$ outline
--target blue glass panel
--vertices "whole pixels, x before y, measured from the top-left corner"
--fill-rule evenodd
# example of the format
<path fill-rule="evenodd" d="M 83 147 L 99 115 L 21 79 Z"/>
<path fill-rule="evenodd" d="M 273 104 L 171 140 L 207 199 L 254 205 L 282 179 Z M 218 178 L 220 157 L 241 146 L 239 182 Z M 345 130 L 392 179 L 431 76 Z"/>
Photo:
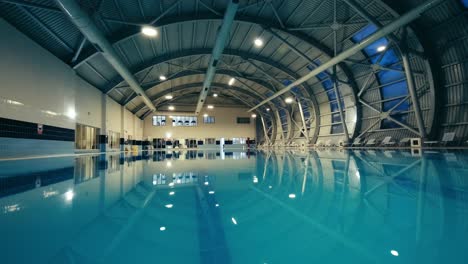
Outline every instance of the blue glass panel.
<path fill-rule="evenodd" d="M 336 125 L 332 125 L 331 130 L 331 134 L 337 134 L 344 133 L 344 129 L 342 125 L 343 124 L 338 124 Z"/>
<path fill-rule="evenodd" d="M 461 0 L 462 4 L 465 8 L 468 8 L 468 0 Z"/>
<path fill-rule="evenodd" d="M 329 100 L 336 100 L 336 98 L 337 98 L 335 93 L 334 90 L 328 90 L 327 93 Z"/>
<path fill-rule="evenodd" d="M 341 118 L 339 113 L 335 113 L 333 114 L 332 115 L 332 123 L 336 123 L 341 122 Z"/>
<path fill-rule="evenodd" d="M 395 99 L 397 100 L 388 101 L 383 103 L 383 111 L 388 111 L 400 102 L 403 99 Z M 409 110 L 410 106 L 410 105 L 407 99 L 405 102 L 404 102 L 395 109 L 394 111 L 405 111 Z"/>
<path fill-rule="evenodd" d="M 394 122 L 387 119 L 386 119 L 382 121 L 382 123 L 381 128 L 384 129 L 396 128 L 400 128 L 401 126 Z M 407 123 L 408 118 L 408 114 L 398 114 L 396 115 L 392 115 L 393 118 L 403 123 Z"/>
<path fill-rule="evenodd" d="M 333 86 L 334 86 L 332 81 L 328 79 L 328 80 L 322 82 L 322 84 L 325 89 L 325 90 L 329 90 L 333 88 Z"/>
<path fill-rule="evenodd" d="M 331 108 L 331 112 L 335 112 L 339 110 L 338 104 L 335 100 L 335 102 L 331 102 L 330 104 Z"/>
<path fill-rule="evenodd" d="M 388 99 L 400 96 L 407 95 L 408 95 L 408 92 L 406 80 L 401 82 L 392 84 L 381 88 L 382 97 L 385 99 Z"/>
<path fill-rule="evenodd" d="M 371 24 L 369 24 L 354 35 L 352 38 L 355 42 L 359 42 L 366 38 L 377 31 L 377 27 L 375 25 Z"/>
<path fill-rule="evenodd" d="M 389 71 L 383 70 L 385 71 L 381 71 L 378 73 L 378 77 L 381 84 L 385 84 L 393 82 L 400 80 L 405 79 L 405 74 L 401 72 L 395 71 Z"/>
<path fill-rule="evenodd" d="M 388 45 L 389 44 L 387 39 L 383 38 L 382 38 L 371 44 L 364 49 L 364 51 L 370 58 L 371 56 L 371 61 L 372 63 L 376 63 L 379 57 L 380 56 L 374 56 L 381 52 L 377 51 L 379 47 L 383 46 L 387 47 Z"/>
<path fill-rule="evenodd" d="M 389 66 L 395 64 L 399 62 L 399 60 L 397 56 L 395 51 L 392 49 L 390 49 L 386 51 L 381 60 L 379 64 L 383 66 Z M 402 69 L 402 66 L 400 64 L 392 66 L 392 68 L 397 69 Z"/>

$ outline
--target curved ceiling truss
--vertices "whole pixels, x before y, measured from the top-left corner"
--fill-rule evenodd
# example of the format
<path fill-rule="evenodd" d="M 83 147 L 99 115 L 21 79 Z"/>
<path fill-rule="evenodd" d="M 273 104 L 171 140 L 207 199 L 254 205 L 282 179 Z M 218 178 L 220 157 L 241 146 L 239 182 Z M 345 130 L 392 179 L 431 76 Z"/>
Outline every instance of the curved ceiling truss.
<path fill-rule="evenodd" d="M 281 89 L 282 81 L 272 75 L 275 75 L 294 80 L 300 77 L 299 75 L 285 66 L 266 57 L 247 52 L 234 50 L 225 50 L 223 56 L 228 57 L 235 57 L 240 60 L 257 73 L 257 77 L 251 76 L 235 69 L 224 68 L 219 70 L 217 74 L 224 74 L 242 80 L 255 83 L 273 92 L 277 89 Z M 197 49 L 195 50 L 186 50 L 172 54 L 167 54 L 156 58 L 139 66 L 132 70 L 133 75 L 144 77 L 153 68 L 159 65 L 178 60 L 178 59 L 197 56 L 209 56 L 211 49 Z M 176 73 L 172 77 L 169 73 L 167 80 L 163 81 L 158 80 L 154 82 L 142 83 L 142 86 L 147 92 L 162 84 L 187 76 L 199 74 L 203 74 L 203 69 L 185 69 Z M 314 119 L 317 123 L 320 120 L 319 115 L 320 111 L 318 106 L 318 102 L 313 94 L 312 86 L 322 83 L 317 79 L 314 84 L 305 83 L 301 86 L 308 100 L 309 106 L 313 108 L 315 116 Z M 120 77 L 110 82 L 114 86 L 106 88 L 106 92 L 126 87 L 126 85 Z M 137 97 L 134 94 L 124 100 L 121 104 L 127 104 Z M 281 99 L 282 107 L 287 107 Z M 137 109 L 142 106 L 136 106 Z M 269 74 L 266 77 L 265 73 Z M 315 124 L 318 128 L 318 123 Z"/>

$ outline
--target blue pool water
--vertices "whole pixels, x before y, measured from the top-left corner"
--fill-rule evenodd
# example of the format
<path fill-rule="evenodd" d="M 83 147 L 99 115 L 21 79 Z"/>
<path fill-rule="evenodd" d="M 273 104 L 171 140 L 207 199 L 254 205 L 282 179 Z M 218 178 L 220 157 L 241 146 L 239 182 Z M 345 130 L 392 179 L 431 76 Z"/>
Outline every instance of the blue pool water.
<path fill-rule="evenodd" d="M 229 152 L 203 151 L 159 152 L 128 155 L 86 156 L 6 161 L 0 161 L 0 263 L 277 263 L 466 263 L 468 258 L 468 152 L 427 152 L 422 155 L 416 153 L 391 151 L 330 151 Z"/>

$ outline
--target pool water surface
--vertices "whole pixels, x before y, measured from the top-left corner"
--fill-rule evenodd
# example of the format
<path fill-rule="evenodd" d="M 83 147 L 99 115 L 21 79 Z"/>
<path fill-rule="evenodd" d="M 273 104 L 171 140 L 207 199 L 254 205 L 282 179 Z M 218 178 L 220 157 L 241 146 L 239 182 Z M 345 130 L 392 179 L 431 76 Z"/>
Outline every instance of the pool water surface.
<path fill-rule="evenodd" d="M 2 263 L 282 263 L 466 263 L 468 259 L 468 152 L 454 152 L 434 151 L 421 154 L 408 151 L 348 151 L 344 150 L 294 151 L 223 152 L 222 151 L 162 151 L 127 154 L 87 156 L 0 161 L 0 250 Z"/>

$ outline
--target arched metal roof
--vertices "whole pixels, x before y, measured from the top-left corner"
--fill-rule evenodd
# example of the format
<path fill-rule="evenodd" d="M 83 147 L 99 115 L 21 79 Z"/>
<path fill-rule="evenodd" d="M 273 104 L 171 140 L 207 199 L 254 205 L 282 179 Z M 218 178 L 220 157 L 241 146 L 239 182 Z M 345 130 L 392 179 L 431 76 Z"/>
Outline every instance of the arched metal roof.
<path fill-rule="evenodd" d="M 216 82 L 226 84 L 230 75 L 243 82 L 236 85 L 243 91 L 231 89 L 234 95 L 252 97 L 251 103 L 270 96 L 272 91 L 279 90 L 329 60 L 338 52 L 344 51 L 355 44 L 357 35 L 371 24 L 386 25 L 424 1 L 339 0 L 333 1 L 307 0 L 241 0 L 217 73 Z M 414 81 L 424 128 L 433 136 L 437 134 L 433 128 L 438 116 L 442 115 L 444 130 L 456 125 L 461 137 L 468 135 L 468 120 L 456 122 L 450 120 L 452 111 L 462 112 L 467 102 L 436 101 L 443 106 L 442 114 L 435 113 L 436 92 L 443 93 L 442 87 L 464 82 L 464 77 L 450 78 L 456 70 L 452 63 L 463 56 L 459 50 L 466 33 L 462 30 L 453 34 L 459 36 L 450 42 L 450 36 L 444 35 L 444 40 L 438 40 L 436 36 L 420 34 L 435 26 L 438 33 L 453 25 L 466 25 L 466 10 L 459 0 L 448 0 L 435 9 L 424 14 L 407 33 L 401 30 L 388 37 L 388 48 L 393 47 L 397 62 L 389 66 L 379 65 L 364 51 L 339 64 L 336 74 L 338 86 L 334 89 L 329 83 L 333 75 L 331 69 L 309 80 L 283 98 L 292 95 L 304 99 L 307 106 L 313 108 L 314 122 L 317 137 L 332 136 L 339 122 L 349 129 L 349 137 L 384 134 L 386 116 L 394 116 L 395 112 L 386 113 L 386 104 L 398 97 L 388 97 L 384 88 L 390 86 L 382 77 L 383 72 L 403 71 L 403 53 L 397 40 L 405 40 L 405 50 Z M 81 7 L 90 14 L 94 22 L 116 50 L 120 58 L 140 83 L 148 96 L 154 99 L 168 89 L 202 82 L 216 38 L 216 30 L 222 23 L 228 0 L 171 0 L 165 1 L 143 0 L 77 0 Z M 39 0 L 0 0 L 0 15 L 21 31 L 72 67 L 85 80 L 142 117 L 141 101 L 95 47 L 81 33 L 53 1 Z M 396 128 L 395 137 L 410 136 L 418 128 L 413 101 L 407 108 L 406 126 Z M 143 24 L 151 24 L 158 29 L 158 36 L 152 39 L 142 35 L 139 30 Z M 440 51 L 439 46 L 456 48 L 456 54 L 446 54 Z M 265 46 L 255 48 L 253 41 L 257 36 L 264 40 Z M 288 108 L 281 99 L 271 102 L 279 107 Z M 338 121 L 336 103 L 346 122 Z M 442 66 L 445 76 L 434 74 Z M 442 42 L 435 48 L 425 42 Z M 169 77 L 164 81 L 159 80 L 160 74 Z M 398 115 L 405 114 L 400 109 Z"/>

